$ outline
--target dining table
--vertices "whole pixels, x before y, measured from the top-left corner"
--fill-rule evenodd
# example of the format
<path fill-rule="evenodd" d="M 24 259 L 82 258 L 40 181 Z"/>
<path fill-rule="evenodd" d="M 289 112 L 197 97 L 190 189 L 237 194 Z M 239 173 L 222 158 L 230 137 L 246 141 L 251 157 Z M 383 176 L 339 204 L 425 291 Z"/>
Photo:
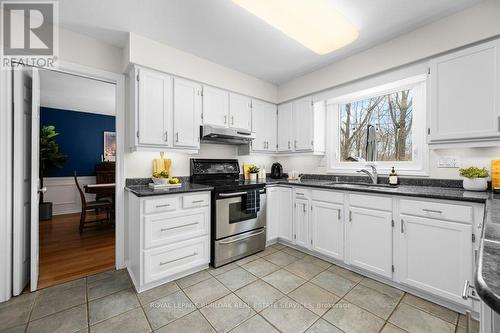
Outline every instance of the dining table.
<path fill-rule="evenodd" d="M 111 198 L 113 206 L 116 204 L 115 203 L 115 198 L 116 184 L 114 183 L 101 183 L 99 184 L 90 184 L 84 185 L 84 191 L 87 193 L 95 194 L 102 198 L 107 197 Z M 113 220 L 115 216 L 114 208 L 115 207 L 113 207 L 111 213 Z"/>

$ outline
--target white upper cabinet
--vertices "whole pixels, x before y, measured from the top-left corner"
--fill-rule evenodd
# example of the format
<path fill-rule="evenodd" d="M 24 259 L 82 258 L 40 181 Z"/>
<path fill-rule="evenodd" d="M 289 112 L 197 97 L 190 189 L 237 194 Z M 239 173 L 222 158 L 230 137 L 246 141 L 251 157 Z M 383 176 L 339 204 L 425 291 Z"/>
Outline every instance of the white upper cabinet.
<path fill-rule="evenodd" d="M 286 103 L 278 106 L 278 152 L 291 152 L 293 149 L 293 122 L 292 103 Z"/>
<path fill-rule="evenodd" d="M 229 93 L 229 127 L 234 128 L 241 129 L 250 131 L 251 129 L 252 102 L 250 98 L 245 96 L 233 93 Z"/>
<path fill-rule="evenodd" d="M 313 151 L 313 103 L 311 97 L 306 97 L 301 99 L 294 101 L 292 105 L 293 115 L 293 124 L 294 138 L 293 147 L 295 151 Z"/>
<path fill-rule="evenodd" d="M 277 128 L 277 105 L 257 100 L 252 100 L 252 131 L 256 133 L 256 139 L 253 140 L 252 145 L 252 151 L 257 152 L 276 152 Z"/>
<path fill-rule="evenodd" d="M 138 84 L 137 95 L 138 101 L 137 106 L 138 110 L 137 118 L 138 126 L 136 136 L 139 145 L 171 146 L 172 140 L 172 131 L 170 130 L 172 123 L 172 77 L 165 74 L 147 70 L 141 69 L 137 71 Z"/>
<path fill-rule="evenodd" d="M 192 81 L 178 78 L 174 78 L 173 96 L 174 122 L 174 146 L 191 149 L 199 149 L 201 110 L 201 85 Z"/>
<path fill-rule="evenodd" d="M 461 304 L 470 305 L 471 299 L 464 300 L 461 296 L 465 280 L 472 281 L 473 264 L 472 259 L 472 224 L 460 223 L 407 215 L 402 215 L 399 222 L 400 236 L 400 248 L 398 252 L 400 256 L 401 278 L 401 283 L 423 290 Z"/>
<path fill-rule="evenodd" d="M 429 67 L 430 114 L 429 137 L 429 142 L 464 141 L 472 141 L 484 139 L 492 139 L 500 137 L 500 41 L 496 40 L 442 56 L 432 60 Z"/>
<path fill-rule="evenodd" d="M 206 124 L 223 127 L 228 127 L 229 117 L 229 93 L 224 90 L 208 86 L 203 86 L 203 123 Z"/>

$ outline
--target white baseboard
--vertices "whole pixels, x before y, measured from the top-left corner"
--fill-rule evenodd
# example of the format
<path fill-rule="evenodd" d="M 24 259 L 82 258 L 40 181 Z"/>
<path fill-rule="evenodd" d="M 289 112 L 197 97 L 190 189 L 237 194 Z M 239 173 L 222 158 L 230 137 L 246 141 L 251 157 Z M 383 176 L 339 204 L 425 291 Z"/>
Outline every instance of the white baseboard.
<path fill-rule="evenodd" d="M 48 189 L 44 196 L 44 201 L 53 203 L 53 215 L 77 213 L 81 212 L 81 202 L 80 195 L 74 181 L 74 177 L 48 177 L 44 179 L 44 186 Z M 95 184 L 96 180 L 95 176 L 82 176 L 84 177 L 78 177 L 79 186 L 83 189 L 84 185 L 91 184 Z M 95 194 L 87 194 L 86 192 L 85 196 L 88 201 L 92 201 L 95 200 Z"/>

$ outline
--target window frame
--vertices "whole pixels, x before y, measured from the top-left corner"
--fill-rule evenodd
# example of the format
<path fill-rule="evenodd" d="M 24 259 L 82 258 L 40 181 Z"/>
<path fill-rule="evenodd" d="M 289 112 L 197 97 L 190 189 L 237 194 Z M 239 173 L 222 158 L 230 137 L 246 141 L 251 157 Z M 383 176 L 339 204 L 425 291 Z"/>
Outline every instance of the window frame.
<path fill-rule="evenodd" d="M 428 147 L 426 140 L 427 114 L 427 108 L 426 93 L 427 87 L 426 82 L 427 76 L 423 74 L 385 84 L 340 96 L 328 99 L 326 103 L 327 111 L 327 124 L 332 130 L 327 132 L 327 147 L 328 173 L 344 173 L 352 174 L 370 164 L 376 166 L 379 174 L 389 174 L 392 167 L 395 167 L 398 174 L 402 175 L 423 176 L 429 176 Z M 340 106 L 344 104 L 391 93 L 399 92 L 408 89 L 412 89 L 414 110 L 412 115 L 413 119 L 412 132 L 412 149 L 413 161 L 378 161 L 356 162 L 342 162 L 339 160 L 340 152 Z"/>

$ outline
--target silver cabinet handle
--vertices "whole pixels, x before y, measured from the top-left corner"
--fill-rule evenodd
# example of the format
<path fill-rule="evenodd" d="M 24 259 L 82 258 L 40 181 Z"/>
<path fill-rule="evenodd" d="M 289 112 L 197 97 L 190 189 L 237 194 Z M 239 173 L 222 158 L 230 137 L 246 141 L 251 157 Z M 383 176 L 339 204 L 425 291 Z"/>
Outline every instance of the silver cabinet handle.
<path fill-rule="evenodd" d="M 401 223 L 400 228 L 401 233 L 404 233 L 404 221 L 405 220 L 401 219 Z"/>
<path fill-rule="evenodd" d="M 296 192 L 296 195 L 303 196 L 306 194 L 300 192 Z"/>
<path fill-rule="evenodd" d="M 224 124 L 227 124 L 227 115 L 224 115 Z"/>
<path fill-rule="evenodd" d="M 179 132 L 176 132 L 176 142 L 179 142 Z"/>
<path fill-rule="evenodd" d="M 349 211 L 349 221 L 352 222 L 352 211 Z"/>
<path fill-rule="evenodd" d="M 289 140 L 288 143 L 288 149 L 291 149 L 291 144 Z"/>
<path fill-rule="evenodd" d="M 294 140 L 294 149 L 297 149 L 297 140 Z"/>
<path fill-rule="evenodd" d="M 206 201 L 202 199 L 201 200 L 197 200 L 190 202 L 193 203 L 201 203 Z"/>
<path fill-rule="evenodd" d="M 164 135 L 165 135 L 165 141 L 168 142 L 168 131 L 166 131 Z"/>
<path fill-rule="evenodd" d="M 159 265 L 160 266 L 161 266 L 178 261 L 192 257 L 198 255 L 198 254 L 196 251 L 195 253 L 183 257 L 168 261 L 164 262 L 160 262 Z"/>
<path fill-rule="evenodd" d="M 433 213 L 442 214 L 442 211 L 440 210 L 424 209 L 422 209 L 422 211 L 430 213 Z"/>
<path fill-rule="evenodd" d="M 251 237 L 259 235 L 265 232 L 265 229 L 262 230 L 256 233 L 252 233 L 252 234 L 240 237 L 237 238 L 232 240 L 226 241 L 219 241 L 219 244 L 225 245 L 237 242 Z"/>
<path fill-rule="evenodd" d="M 246 194 L 246 192 L 235 192 L 231 193 L 220 193 L 219 196 L 222 197 L 231 197 L 238 196 Z"/>
<path fill-rule="evenodd" d="M 171 227 L 167 228 L 164 228 L 160 229 L 160 232 L 163 232 L 171 230 L 185 227 L 198 224 L 198 222 L 195 222 L 187 224 Z"/>
<path fill-rule="evenodd" d="M 234 125 L 234 116 L 231 116 L 231 125 Z"/>
<path fill-rule="evenodd" d="M 306 210 L 306 206 L 304 203 L 303 207 L 303 211 L 305 214 Z"/>
<path fill-rule="evenodd" d="M 339 208 L 338 213 L 338 218 L 340 221 L 341 217 L 341 211 Z"/>
<path fill-rule="evenodd" d="M 157 208 L 169 207 L 171 205 L 169 204 L 163 204 L 161 205 L 156 205 L 156 209 Z"/>

